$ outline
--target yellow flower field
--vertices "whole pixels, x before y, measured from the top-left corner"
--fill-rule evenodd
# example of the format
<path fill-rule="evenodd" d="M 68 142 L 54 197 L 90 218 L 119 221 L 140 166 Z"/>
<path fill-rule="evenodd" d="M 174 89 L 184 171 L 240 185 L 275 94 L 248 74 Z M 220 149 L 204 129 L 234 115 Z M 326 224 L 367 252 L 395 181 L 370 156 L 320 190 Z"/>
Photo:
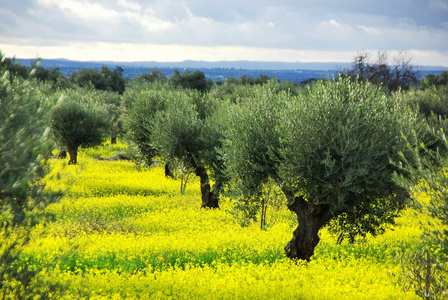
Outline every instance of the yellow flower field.
<path fill-rule="evenodd" d="M 20 254 L 19 265 L 26 265 L 37 273 L 29 284 L 37 290 L 47 291 L 50 298 L 61 299 L 290 299 L 418 299 L 400 280 L 401 267 L 398 260 L 407 249 L 421 247 L 419 222 L 427 218 L 410 210 L 405 211 L 395 226 L 378 238 L 369 237 L 354 244 L 337 244 L 336 239 L 323 229 L 321 239 L 311 263 L 294 263 L 285 257 L 283 248 L 291 238 L 296 225 L 286 208 L 280 220 L 266 230 L 260 230 L 258 223 L 242 228 L 231 212 L 233 203 L 223 198 L 218 211 L 201 209 L 199 182 L 195 179 L 188 183 L 185 195 L 180 195 L 180 181 L 165 178 L 162 165 L 140 169 L 127 161 L 99 161 L 94 158 L 100 154 L 106 157 L 115 151 L 123 150 L 123 146 L 106 145 L 92 150 L 82 150 L 78 159 L 81 165 L 66 167 L 67 161 L 57 160 L 52 161 L 52 172 L 46 180 L 48 189 L 66 190 L 66 196 L 59 202 L 45 208 L 45 214 L 54 216 L 52 221 L 42 222 L 33 229 L 30 241 Z M 7 300 L 9 295 L 0 295 Z"/>

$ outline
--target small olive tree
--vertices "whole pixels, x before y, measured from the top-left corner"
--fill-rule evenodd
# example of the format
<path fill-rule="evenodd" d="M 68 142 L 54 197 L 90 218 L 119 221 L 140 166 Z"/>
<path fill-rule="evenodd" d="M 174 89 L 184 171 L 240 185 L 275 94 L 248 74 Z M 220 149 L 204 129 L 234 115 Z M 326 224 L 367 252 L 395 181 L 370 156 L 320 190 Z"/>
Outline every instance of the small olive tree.
<path fill-rule="evenodd" d="M 417 112 L 412 110 L 398 97 L 388 97 L 377 87 L 371 84 L 341 78 L 335 81 L 319 82 L 310 90 L 296 97 L 283 93 L 273 93 L 273 87 L 265 85 L 243 106 L 235 110 L 232 116 L 234 127 L 228 130 L 224 150 L 228 174 L 236 184 L 242 184 L 247 193 L 255 194 L 268 180 L 273 180 L 282 190 L 288 201 L 287 207 L 297 215 L 298 226 L 285 249 L 286 255 L 292 259 L 310 260 L 319 241 L 319 229 L 329 225 L 333 232 L 338 234 L 339 240 L 348 239 L 352 241 L 359 235 L 363 236 L 369 233 L 375 235 L 385 230 L 385 224 L 391 223 L 403 207 L 409 194 L 392 180 L 392 174 L 397 170 L 390 162 L 390 158 L 396 158 L 399 151 L 407 151 L 402 135 L 408 136 L 414 129 L 420 137 L 427 131 Z"/>
<path fill-rule="evenodd" d="M 57 104 L 50 112 L 50 127 L 54 137 L 57 142 L 66 147 L 70 157 L 69 164 L 77 164 L 77 153 L 79 146 L 86 147 L 100 144 L 103 140 L 110 127 L 110 121 L 106 106 L 101 104 L 100 93 L 92 90 L 78 89 L 64 92 Z"/>

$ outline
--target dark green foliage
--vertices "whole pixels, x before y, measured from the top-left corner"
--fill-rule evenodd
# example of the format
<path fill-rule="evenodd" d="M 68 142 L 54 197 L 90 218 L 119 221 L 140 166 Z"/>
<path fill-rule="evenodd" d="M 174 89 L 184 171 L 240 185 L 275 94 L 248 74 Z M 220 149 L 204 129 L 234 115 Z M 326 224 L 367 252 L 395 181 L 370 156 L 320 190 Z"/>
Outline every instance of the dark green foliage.
<path fill-rule="evenodd" d="M 260 74 L 259 77 L 252 78 L 247 76 L 248 75 L 241 75 L 239 78 L 239 84 L 246 85 L 260 85 L 268 83 L 270 80 L 269 76 L 262 74 Z"/>
<path fill-rule="evenodd" d="M 103 66 L 100 71 L 93 69 L 88 69 L 82 68 L 81 70 L 73 72 L 70 76 L 69 79 L 71 82 L 81 87 L 88 87 L 91 83 L 95 89 L 106 91 L 118 92 L 119 94 L 123 94 L 125 90 L 126 81 L 122 75 L 123 70 L 119 66 L 112 72 L 107 66 Z"/>
<path fill-rule="evenodd" d="M 182 73 L 180 73 L 178 69 L 174 69 L 172 75 L 168 78 L 168 82 L 172 87 L 177 88 L 190 89 L 197 90 L 203 92 L 209 91 L 212 85 L 212 80 L 207 80 L 204 73 L 198 70 L 192 72 L 187 70 Z"/>
<path fill-rule="evenodd" d="M 421 84 L 424 88 L 434 86 L 444 86 L 448 85 L 448 71 L 444 71 L 439 74 L 436 75 L 432 74 L 425 76 L 421 83 Z"/>
<path fill-rule="evenodd" d="M 70 155 L 70 159 L 69 164 L 77 164 L 77 150 L 79 146 L 88 147 L 100 144 L 103 140 L 105 135 L 110 127 L 110 117 L 107 113 L 107 107 L 100 101 L 101 93 L 87 90 L 68 90 L 63 94 L 55 107 L 51 110 L 50 119 L 50 127 L 56 141 L 65 146 Z"/>
<path fill-rule="evenodd" d="M 14 77 L 19 77 L 23 79 L 28 79 L 30 75 L 30 70 L 26 67 L 22 65 L 18 62 L 17 63 L 13 57 L 13 59 L 5 57 L 0 50 L 0 71 L 3 75 L 5 71 L 9 71 L 10 80 L 11 82 Z"/>
<path fill-rule="evenodd" d="M 131 79 L 131 81 L 136 82 L 142 82 L 155 83 L 162 84 L 166 82 L 168 80 L 167 79 L 163 72 L 160 71 L 156 69 L 152 69 L 150 73 L 143 73 L 140 75 Z"/>
<path fill-rule="evenodd" d="M 14 76 L 19 77 L 23 79 L 31 79 L 35 80 L 40 83 L 46 82 L 51 83 L 53 90 L 63 88 L 70 88 L 71 84 L 63 73 L 61 73 L 59 69 L 55 68 L 51 68 L 47 69 L 39 65 L 40 63 L 40 59 L 35 60 L 31 66 L 27 67 L 23 66 L 20 62 L 16 62 L 14 58 L 12 59 L 4 57 L 0 51 L 0 71 L 9 71 L 10 79 Z"/>
<path fill-rule="evenodd" d="M 63 89 L 70 88 L 71 84 L 70 83 L 66 77 L 60 70 L 56 68 L 52 68 L 52 67 L 48 69 L 38 65 L 35 69 L 35 71 L 32 77 L 34 79 L 40 83 L 46 82 L 50 83 L 53 89 Z"/>

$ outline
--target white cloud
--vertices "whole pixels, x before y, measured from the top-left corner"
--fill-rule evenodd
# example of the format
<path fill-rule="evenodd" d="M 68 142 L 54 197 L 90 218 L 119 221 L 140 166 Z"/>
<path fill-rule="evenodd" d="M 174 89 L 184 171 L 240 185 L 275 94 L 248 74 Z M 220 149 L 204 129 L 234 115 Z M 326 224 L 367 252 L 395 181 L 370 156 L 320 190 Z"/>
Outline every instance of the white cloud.
<path fill-rule="evenodd" d="M 171 22 L 165 21 L 156 17 L 154 14 L 146 14 L 128 13 L 126 14 L 121 16 L 122 19 L 127 19 L 138 22 L 143 29 L 147 32 L 152 33 L 161 33 L 165 31 L 174 27 L 174 26 Z"/>
<path fill-rule="evenodd" d="M 383 32 L 380 28 L 371 26 L 357 25 L 355 26 L 360 29 L 362 31 L 369 35 L 376 36 L 378 36 L 382 34 Z"/>
<path fill-rule="evenodd" d="M 351 62 L 357 51 L 334 51 L 294 49 L 242 47 L 207 47 L 172 45 L 158 45 L 143 43 L 138 44 L 93 42 L 89 43 L 72 43 L 56 47 L 34 46 L 15 44 L 4 44 L 0 39 L 0 49 L 8 56 L 14 56 L 25 58 L 36 58 L 40 57 L 51 58 L 63 58 L 67 56 L 61 56 L 61 52 L 74 60 L 113 61 L 167 61 L 176 62 L 186 60 L 223 61 L 241 60 L 258 61 L 301 62 Z M 418 65 L 448 66 L 448 51 L 443 52 L 422 50 L 408 50 L 408 54 L 413 58 L 412 62 Z M 389 54 L 394 57 L 401 51 L 392 49 Z M 378 49 L 370 49 L 369 52 L 374 53 Z"/>
<path fill-rule="evenodd" d="M 124 8 L 127 9 L 136 11 L 140 11 L 141 9 L 141 8 L 140 4 L 132 1 L 122 0 L 118 0 L 118 4 Z"/>
<path fill-rule="evenodd" d="M 25 45 L 14 45 L 2 44 L 0 40 L 0 48 L 8 55 L 12 55 L 12 53 L 23 53 L 22 57 L 35 58 L 39 57 L 56 58 L 61 58 L 61 53 L 67 54 L 71 59 L 78 60 L 85 60 L 84 57 L 88 54 L 91 60 L 104 61 L 104 60 L 127 61 L 170 61 L 174 62 L 191 59 L 195 60 L 216 61 L 228 60 L 271 61 L 294 62 L 300 61 L 305 62 L 314 62 L 319 61 L 323 62 L 350 61 L 353 55 L 352 51 L 316 51 L 275 48 L 238 47 L 234 46 L 206 47 L 174 45 L 158 45 L 142 43 L 137 44 L 92 42 L 90 43 L 71 43 L 63 46 L 55 47 L 36 47 Z"/>
<path fill-rule="evenodd" d="M 320 23 L 320 27 L 325 30 L 328 29 L 338 29 L 349 28 L 349 26 L 339 23 L 336 20 L 332 19 L 331 20 L 322 22 Z"/>
<path fill-rule="evenodd" d="M 55 6 L 59 8 L 69 17 L 77 18 L 83 20 L 109 19 L 118 17 L 119 13 L 116 11 L 105 7 L 98 3 L 91 3 L 86 1 L 66 0 L 38 0 L 38 2 L 44 5 L 49 6 Z"/>

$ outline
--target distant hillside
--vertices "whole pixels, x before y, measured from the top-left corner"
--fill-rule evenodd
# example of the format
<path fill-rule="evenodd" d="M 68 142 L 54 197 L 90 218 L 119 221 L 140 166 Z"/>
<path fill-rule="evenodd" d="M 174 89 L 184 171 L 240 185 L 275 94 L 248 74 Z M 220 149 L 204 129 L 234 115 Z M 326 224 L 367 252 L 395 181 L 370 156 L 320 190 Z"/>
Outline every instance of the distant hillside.
<path fill-rule="evenodd" d="M 349 63 L 333 62 L 320 63 L 316 62 L 307 63 L 301 62 L 294 62 L 290 63 L 286 62 L 275 62 L 253 61 L 218 61 L 214 62 L 206 61 L 197 61 L 189 60 L 178 62 L 161 62 L 151 61 L 129 62 L 97 61 L 75 61 L 64 59 L 42 59 L 42 64 L 47 64 L 53 66 L 68 66 L 81 65 L 87 67 L 95 67 L 105 65 L 109 66 L 116 65 L 136 68 L 140 67 L 149 68 L 181 68 L 204 69 L 222 68 L 231 69 L 262 70 L 295 70 L 299 69 L 304 70 L 334 70 L 349 66 Z M 16 59 L 25 64 L 29 64 L 35 60 L 32 59 Z"/>
<path fill-rule="evenodd" d="M 117 67 L 121 67 L 124 71 L 123 76 L 126 78 L 132 78 L 138 76 L 144 72 L 150 72 L 153 68 L 162 72 L 167 76 L 171 75 L 174 69 L 182 70 L 187 69 L 191 71 L 200 70 L 209 78 L 215 81 L 223 80 L 228 77 L 232 77 L 239 78 L 242 74 L 251 77 L 257 77 L 261 74 L 266 75 L 271 78 L 275 77 L 281 81 L 287 80 L 298 83 L 313 78 L 328 78 L 349 67 L 351 63 L 340 63 L 336 62 L 324 63 L 310 63 L 296 62 L 292 63 L 280 62 L 240 61 L 224 61 L 212 62 L 202 61 L 160 62 L 149 61 L 143 62 L 115 62 L 107 61 L 91 62 L 75 61 L 64 59 L 41 59 L 41 66 L 48 68 L 57 68 L 68 77 L 74 71 L 84 68 L 100 69 L 104 64 L 113 70 Z M 437 74 L 443 71 L 448 71 L 447 67 L 420 66 L 421 73 L 422 77 L 428 74 Z M 27 66 L 31 65 L 34 59 L 23 59 L 17 58 L 16 60 Z"/>

